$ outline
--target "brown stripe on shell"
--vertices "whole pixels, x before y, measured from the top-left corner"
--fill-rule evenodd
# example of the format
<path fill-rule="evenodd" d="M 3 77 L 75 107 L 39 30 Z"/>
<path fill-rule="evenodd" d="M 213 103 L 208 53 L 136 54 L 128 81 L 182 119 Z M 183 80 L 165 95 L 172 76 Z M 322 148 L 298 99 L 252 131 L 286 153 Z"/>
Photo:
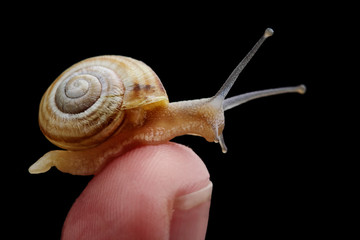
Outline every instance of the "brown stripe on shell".
<path fill-rule="evenodd" d="M 164 93 L 166 96 L 166 91 L 161 81 L 159 80 L 160 81 L 156 81 L 156 89 L 160 92 Z M 158 78 L 158 77 L 153 71 L 154 78 Z"/>
<path fill-rule="evenodd" d="M 159 101 L 164 101 L 168 104 L 168 100 L 165 89 L 164 89 L 160 80 L 153 70 L 148 66 L 144 63 L 140 61 L 132 59 L 128 59 L 129 63 L 129 68 L 133 69 L 132 75 L 130 77 L 132 82 L 128 89 L 126 89 L 125 96 L 124 98 L 126 99 L 124 109 L 128 109 L 153 103 Z"/>
<path fill-rule="evenodd" d="M 126 59 L 128 63 L 127 67 L 129 68 L 129 72 L 131 73 L 131 75 L 129 74 L 129 77 L 131 82 L 129 88 L 126 89 L 125 96 L 127 102 L 130 100 L 135 100 L 141 99 L 141 81 L 145 80 L 141 78 L 141 77 L 144 73 L 144 71 L 136 62 L 131 59 Z M 140 73 L 141 71 L 141 75 Z"/>

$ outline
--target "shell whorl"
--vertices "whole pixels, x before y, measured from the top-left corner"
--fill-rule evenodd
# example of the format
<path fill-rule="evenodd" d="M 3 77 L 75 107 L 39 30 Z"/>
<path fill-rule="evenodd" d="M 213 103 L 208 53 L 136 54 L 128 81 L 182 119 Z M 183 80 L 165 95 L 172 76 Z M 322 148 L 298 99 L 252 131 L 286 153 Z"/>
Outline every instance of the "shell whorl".
<path fill-rule="evenodd" d="M 151 103 L 158 102 L 169 103 L 165 90 L 156 74 L 146 65 L 142 62 L 131 58 L 120 56 L 101 56 L 84 60 L 72 66 L 58 77 L 48 89 L 45 93 L 41 101 L 39 113 L 39 121 L 40 127 L 45 136 L 53 143 L 59 147 L 71 150 L 76 150 L 93 147 L 103 142 L 117 131 L 124 119 L 126 109 L 145 106 Z"/>

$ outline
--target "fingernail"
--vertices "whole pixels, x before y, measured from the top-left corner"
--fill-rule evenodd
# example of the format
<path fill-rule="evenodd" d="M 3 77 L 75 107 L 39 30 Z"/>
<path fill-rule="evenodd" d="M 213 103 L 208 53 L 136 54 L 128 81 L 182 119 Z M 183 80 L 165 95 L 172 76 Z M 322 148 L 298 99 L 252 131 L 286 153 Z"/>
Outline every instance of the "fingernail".
<path fill-rule="evenodd" d="M 205 187 L 195 192 L 185 195 L 179 197 L 175 199 L 174 206 L 174 212 L 172 217 L 170 234 L 172 239 L 186 239 L 190 240 L 194 239 L 205 239 L 206 231 L 208 222 L 210 205 L 212 190 L 213 186 L 211 182 Z"/>

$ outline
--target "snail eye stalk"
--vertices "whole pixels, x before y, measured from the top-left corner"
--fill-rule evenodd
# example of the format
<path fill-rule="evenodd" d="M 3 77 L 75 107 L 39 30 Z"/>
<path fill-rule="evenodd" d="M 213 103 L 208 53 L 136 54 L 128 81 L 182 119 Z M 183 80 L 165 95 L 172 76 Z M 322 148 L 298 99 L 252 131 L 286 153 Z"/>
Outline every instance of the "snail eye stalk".
<path fill-rule="evenodd" d="M 211 102 L 216 106 L 220 107 L 224 111 L 228 110 L 246 102 L 259 98 L 275 95 L 286 93 L 297 93 L 304 94 L 306 90 L 306 86 L 302 85 L 291 87 L 287 87 L 277 88 L 265 90 L 256 91 L 239 95 L 225 99 L 231 88 L 234 84 L 240 74 L 267 38 L 273 35 L 274 31 L 270 28 L 267 28 L 264 33 L 254 46 L 237 66 L 233 71 L 217 93 L 211 98 Z M 223 134 L 221 133 L 217 136 L 217 140 L 220 144 L 223 152 L 225 153 L 227 152 L 227 148 L 225 144 Z"/>

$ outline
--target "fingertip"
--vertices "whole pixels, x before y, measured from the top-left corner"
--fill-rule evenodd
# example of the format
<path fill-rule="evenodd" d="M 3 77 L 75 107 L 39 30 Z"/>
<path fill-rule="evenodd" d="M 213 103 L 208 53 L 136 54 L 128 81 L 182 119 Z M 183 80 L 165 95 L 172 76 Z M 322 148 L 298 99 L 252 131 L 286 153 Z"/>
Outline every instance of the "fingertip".
<path fill-rule="evenodd" d="M 199 157 L 189 148 L 179 144 L 170 143 L 153 146 L 143 146 L 135 149 L 116 159 L 109 164 L 97 175 L 93 178 L 74 204 L 68 215 L 63 228 L 63 239 L 72 239 L 78 237 L 80 233 L 86 232 L 86 239 L 104 239 L 116 236 L 120 239 L 165 239 L 177 229 L 181 229 L 181 224 L 186 217 L 188 222 L 199 222 L 195 216 L 202 216 L 202 232 L 206 231 L 206 226 L 210 201 L 209 196 L 203 197 L 207 194 L 199 194 L 191 200 L 191 194 L 209 186 L 209 174 L 205 165 Z M 185 205 L 190 206 L 188 210 L 178 208 Z M 200 215 L 195 213 L 200 211 Z"/>

